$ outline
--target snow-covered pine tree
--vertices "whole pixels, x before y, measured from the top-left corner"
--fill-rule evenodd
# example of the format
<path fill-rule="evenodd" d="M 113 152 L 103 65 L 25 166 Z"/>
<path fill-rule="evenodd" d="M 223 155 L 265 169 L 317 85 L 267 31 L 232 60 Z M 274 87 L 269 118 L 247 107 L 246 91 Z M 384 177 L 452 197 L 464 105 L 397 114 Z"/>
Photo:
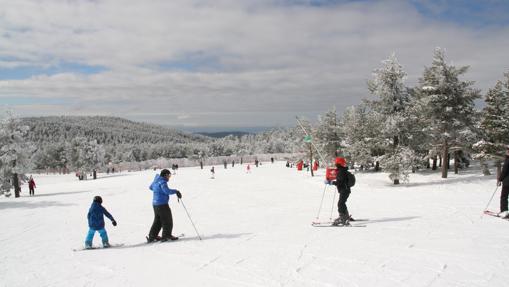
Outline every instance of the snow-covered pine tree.
<path fill-rule="evenodd" d="M 367 168 L 375 163 L 374 158 L 382 154 L 382 147 L 378 142 L 377 138 L 382 126 L 382 119 L 381 115 L 367 108 L 365 104 L 359 104 L 361 105 L 348 107 L 341 118 L 341 122 L 340 125 L 342 137 L 341 145 L 344 146 L 343 153 L 342 155 L 346 157 L 349 162 L 354 162 L 363 168 Z"/>
<path fill-rule="evenodd" d="M 436 166 L 436 151 L 432 145 L 431 139 L 428 134 L 429 126 L 429 118 L 425 115 L 426 106 L 425 101 L 422 100 L 423 96 L 419 88 L 408 89 L 409 97 L 409 104 L 405 110 L 405 129 L 401 132 L 405 135 L 401 137 L 402 144 L 414 151 L 415 158 L 414 159 L 415 167 L 423 166 L 428 167 L 430 166 L 429 160 L 432 159 L 435 166 Z"/>
<path fill-rule="evenodd" d="M 318 125 L 315 132 L 315 144 L 317 147 L 324 154 L 322 154 L 327 162 L 321 164 L 325 164 L 333 162 L 334 158 L 338 156 L 337 151 L 343 149 L 341 145 L 341 139 L 342 139 L 340 126 L 339 125 L 339 120 L 337 117 L 336 108 L 334 107 L 325 114 L 326 115 L 320 117 Z"/>
<path fill-rule="evenodd" d="M 11 112 L 7 112 L 1 120 L 0 118 L 0 195 L 10 196 L 10 192 L 11 186 L 14 181 L 13 178 L 16 177 L 16 181 L 25 172 L 30 168 L 30 156 L 32 152 L 32 146 L 23 140 L 23 136 L 28 132 L 28 127 L 20 124 L 20 120 L 13 116 Z M 19 189 L 15 190 L 15 197 L 19 197 Z"/>
<path fill-rule="evenodd" d="M 67 156 L 70 162 L 71 167 L 83 173 L 92 171 L 92 169 L 97 168 L 104 164 L 104 158 L 105 152 L 102 146 L 98 144 L 96 140 L 89 140 L 84 137 L 75 137 L 71 142 L 67 149 Z"/>
<path fill-rule="evenodd" d="M 382 117 L 383 127 L 379 134 L 379 142 L 385 145 L 386 152 L 384 156 L 380 158 L 382 167 L 390 173 L 390 177 L 394 184 L 399 184 L 401 179 L 408 180 L 407 172 L 413 167 L 408 163 L 414 163 L 414 156 L 409 148 L 398 147 L 403 144 L 404 134 L 408 128 L 407 115 L 406 110 L 409 105 L 409 97 L 408 90 L 404 84 L 406 74 L 393 53 L 387 60 L 382 61 L 382 67 L 373 72 L 374 78 L 368 82 L 368 87 L 371 93 L 379 99 L 370 102 L 371 106 L 375 112 L 379 113 Z"/>
<path fill-rule="evenodd" d="M 473 145 L 475 153 L 474 158 L 481 160 L 484 167 L 487 160 L 495 159 L 497 170 L 497 177 L 500 173 L 501 169 L 501 162 L 504 157 L 505 146 L 509 143 L 509 73 L 504 73 L 504 80 L 499 80 L 493 88 L 489 89 L 485 97 L 485 106 L 481 114 L 481 119 L 480 128 L 482 140 Z M 485 169 L 484 174 L 490 174 Z"/>
<path fill-rule="evenodd" d="M 430 120 L 430 135 L 433 137 L 434 145 L 440 148 L 443 161 L 442 170 L 442 178 L 447 178 L 449 153 L 451 146 L 457 150 L 464 147 L 464 143 L 460 142 L 461 135 L 469 133 L 474 129 L 476 115 L 474 100 L 480 98 L 479 91 L 473 88 L 474 81 L 463 81 L 458 78 L 467 72 L 468 66 L 458 68 L 452 65 L 446 63 L 444 50 L 436 47 L 431 66 L 425 68 L 422 78 L 419 80 L 420 84 L 419 88 L 427 94 L 423 99 L 426 104 L 426 114 Z"/>

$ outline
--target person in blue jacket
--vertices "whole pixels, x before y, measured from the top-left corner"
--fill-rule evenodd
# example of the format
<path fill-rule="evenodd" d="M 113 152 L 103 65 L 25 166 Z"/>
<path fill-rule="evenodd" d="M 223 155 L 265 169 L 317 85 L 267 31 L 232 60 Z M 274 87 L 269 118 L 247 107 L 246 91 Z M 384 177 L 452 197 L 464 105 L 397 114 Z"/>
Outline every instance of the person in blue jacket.
<path fill-rule="evenodd" d="M 167 184 L 171 176 L 171 172 L 167 169 L 163 169 L 159 175 L 156 175 L 152 183 L 149 188 L 153 193 L 153 201 L 154 219 L 147 240 L 150 243 L 159 240 L 163 241 L 172 240 L 178 240 L 178 237 L 172 236 L 173 222 L 171 210 L 168 203 L 170 194 L 176 194 L 179 199 L 183 197 L 178 190 L 169 188 Z M 158 235 L 161 229 L 162 226 L 162 235 L 160 238 Z"/>
<path fill-rule="evenodd" d="M 113 217 L 102 205 L 102 198 L 99 196 L 95 196 L 92 204 L 90 208 L 87 216 L 88 220 L 89 230 L 85 240 L 85 248 L 92 248 L 92 242 L 96 231 L 99 232 L 102 239 L 103 247 L 107 248 L 110 247 L 109 241 L 107 233 L 105 229 L 104 215 L 109 218 L 112 222 L 113 226 L 116 226 L 117 224 Z"/>

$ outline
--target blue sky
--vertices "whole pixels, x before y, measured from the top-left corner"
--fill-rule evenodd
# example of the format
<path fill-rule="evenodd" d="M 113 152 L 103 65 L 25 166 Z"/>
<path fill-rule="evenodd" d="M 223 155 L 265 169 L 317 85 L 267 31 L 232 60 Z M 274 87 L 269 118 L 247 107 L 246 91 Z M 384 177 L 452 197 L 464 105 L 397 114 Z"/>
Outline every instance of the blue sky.
<path fill-rule="evenodd" d="M 425 66 L 430 64 L 435 47 L 445 48 L 447 59 L 454 64 L 472 66 L 465 78 L 476 81 L 476 87 L 486 91 L 509 70 L 509 1 L 408 0 L 381 1 L 369 0 L 241 0 L 105 1 L 16 0 L 3 3 L 0 15 L 0 105 L 10 105 L 19 115 L 111 115 L 181 126 L 277 126 L 292 125 L 296 114 L 313 119 L 335 106 L 339 113 L 371 96 L 365 85 L 384 59 L 394 52 L 408 75 L 407 86 L 415 85 Z"/>
<path fill-rule="evenodd" d="M 32 77 L 32 76 L 45 75 L 49 76 L 57 74 L 66 73 L 77 73 L 87 75 L 94 74 L 106 71 L 107 69 L 103 67 L 97 66 L 92 66 L 83 64 L 63 62 L 64 63 L 59 63 L 50 65 L 46 67 L 42 66 L 25 66 L 13 68 L 4 68 L 6 67 L 0 69 L 0 80 L 15 80 L 26 79 Z M 4 59 L 4 61 L 8 62 L 8 59 Z M 16 61 L 15 59 L 10 61 Z"/>

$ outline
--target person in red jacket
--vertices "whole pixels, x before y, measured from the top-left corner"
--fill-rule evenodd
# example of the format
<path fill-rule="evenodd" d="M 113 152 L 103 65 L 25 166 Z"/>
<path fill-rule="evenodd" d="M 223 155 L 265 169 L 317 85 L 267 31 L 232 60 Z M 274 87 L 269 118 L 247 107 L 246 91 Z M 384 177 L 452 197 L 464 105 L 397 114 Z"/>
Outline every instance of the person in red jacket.
<path fill-rule="evenodd" d="M 333 225 L 344 225 L 349 226 L 350 217 L 346 203 L 349 196 L 350 196 L 351 190 L 348 184 L 347 172 L 348 170 L 347 164 L 345 158 L 341 157 L 336 157 L 335 163 L 337 168 L 336 175 L 336 180 L 331 183 L 337 186 L 337 188 L 339 195 L 338 207 L 339 217 L 333 221 Z"/>
<path fill-rule="evenodd" d="M 32 176 L 30 176 L 30 178 L 28 182 L 29 188 L 29 194 L 30 196 L 34 196 L 34 193 L 36 185 L 34 180 Z"/>

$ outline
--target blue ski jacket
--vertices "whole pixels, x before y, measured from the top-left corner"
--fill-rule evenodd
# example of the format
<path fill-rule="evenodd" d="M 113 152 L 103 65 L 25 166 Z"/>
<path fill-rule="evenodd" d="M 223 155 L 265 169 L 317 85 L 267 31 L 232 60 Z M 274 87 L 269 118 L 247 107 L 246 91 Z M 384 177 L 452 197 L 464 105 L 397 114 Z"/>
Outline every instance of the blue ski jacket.
<path fill-rule="evenodd" d="M 169 195 L 174 194 L 176 194 L 177 190 L 175 189 L 170 189 L 167 184 L 167 180 L 163 177 L 162 177 L 158 174 L 157 174 L 149 188 L 153 191 L 153 206 L 158 206 L 168 204 L 169 200 Z"/>
<path fill-rule="evenodd" d="M 90 208 L 87 216 L 88 220 L 89 228 L 95 230 L 99 230 L 104 228 L 105 224 L 104 219 L 104 215 L 106 215 L 111 221 L 115 221 L 113 217 L 101 204 L 97 202 L 93 202 Z"/>

